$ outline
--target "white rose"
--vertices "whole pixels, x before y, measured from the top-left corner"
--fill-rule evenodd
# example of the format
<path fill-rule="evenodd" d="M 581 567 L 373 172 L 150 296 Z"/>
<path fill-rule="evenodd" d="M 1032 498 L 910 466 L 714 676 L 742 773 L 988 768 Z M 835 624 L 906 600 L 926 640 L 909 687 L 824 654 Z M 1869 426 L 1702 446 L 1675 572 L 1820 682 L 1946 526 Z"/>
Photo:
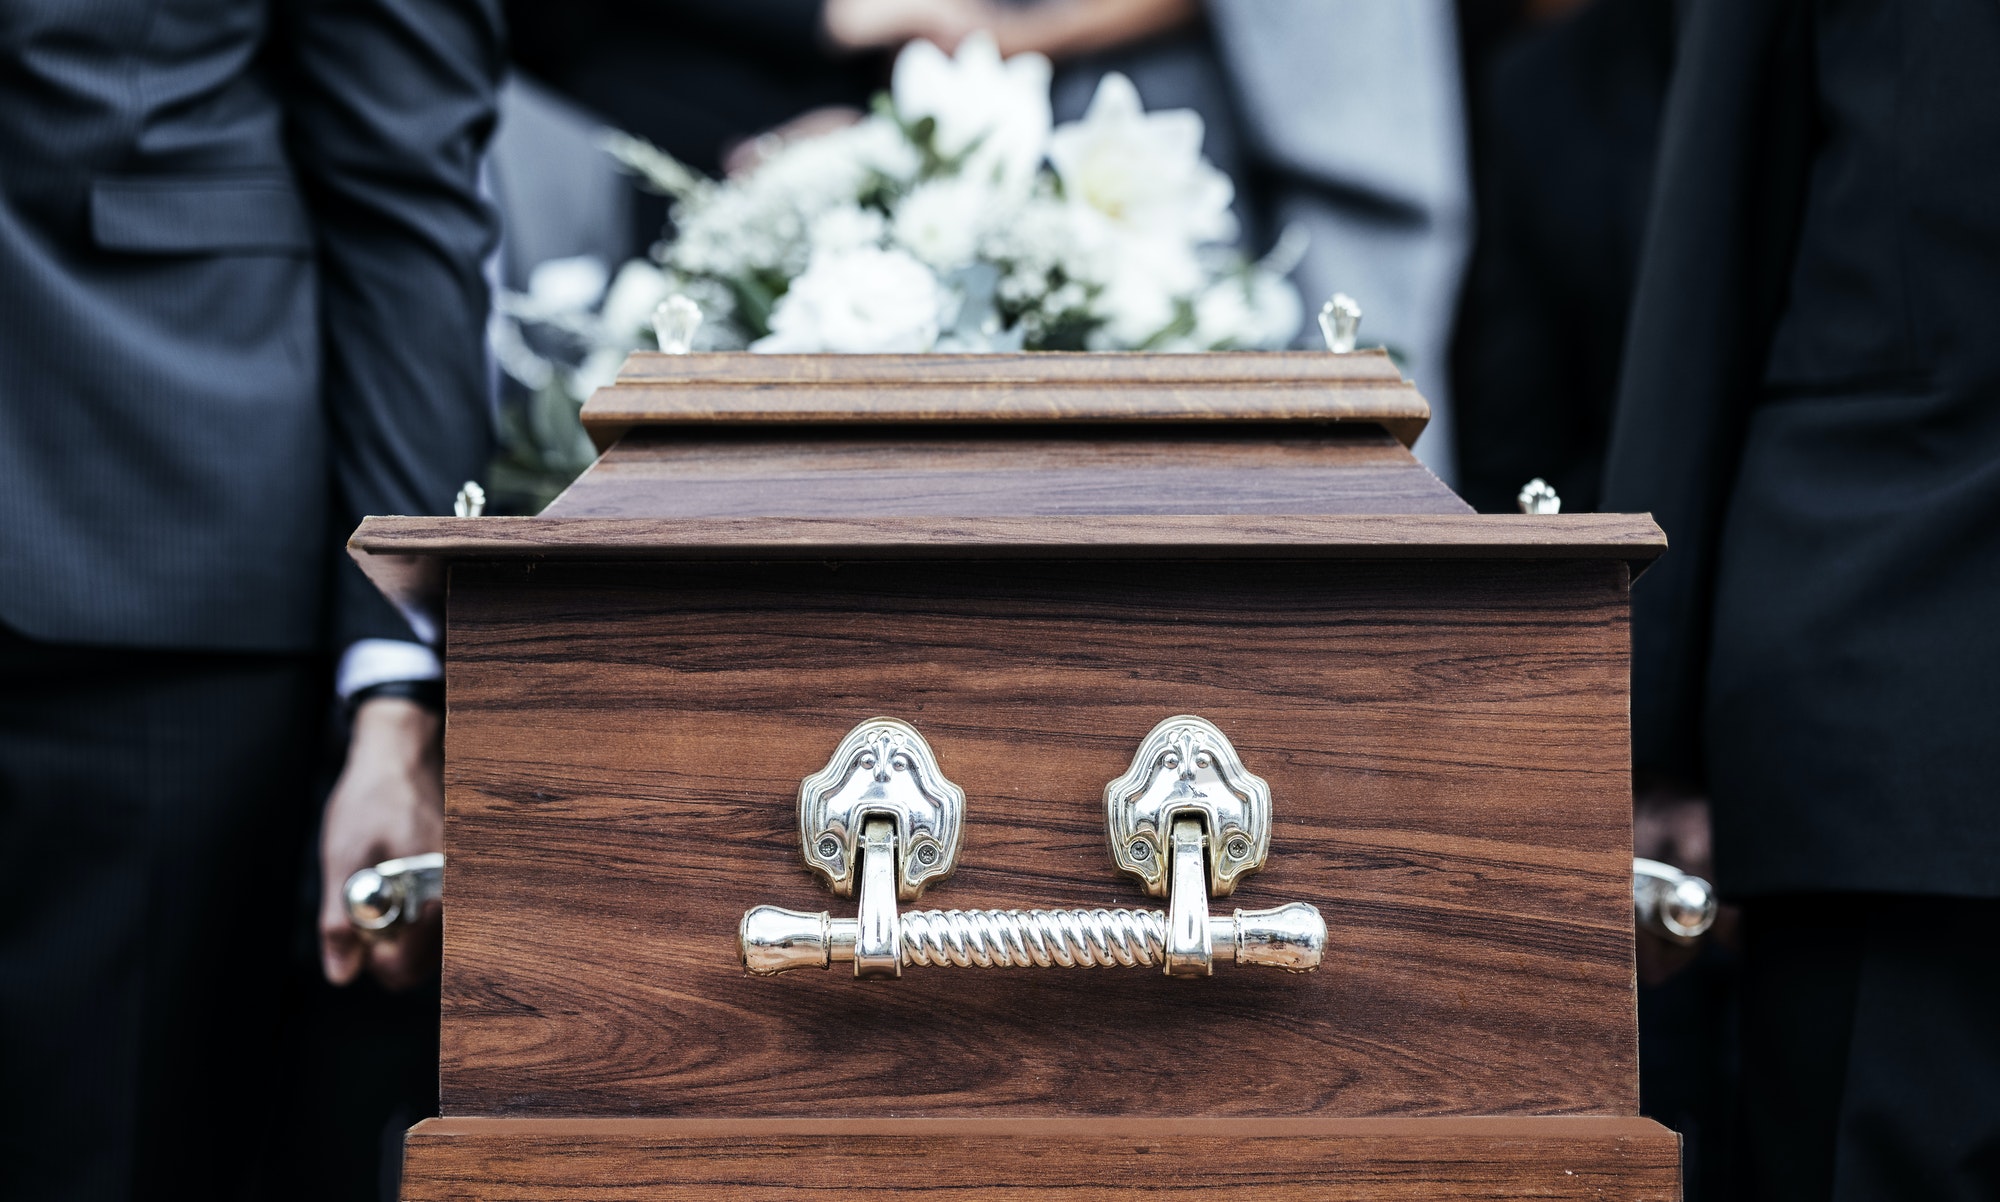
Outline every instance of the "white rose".
<path fill-rule="evenodd" d="M 885 233 L 886 223 L 878 212 L 853 205 L 844 205 L 824 211 L 812 220 L 809 231 L 809 239 L 813 253 L 845 251 L 859 247 L 879 245 Z"/>
<path fill-rule="evenodd" d="M 1042 274 L 1059 266 L 1075 273 L 1073 265 L 1079 254 L 1080 231 L 1075 209 L 1050 196 L 1038 195 L 1009 213 L 1007 221 L 994 223 L 987 229 L 982 250 L 985 257 L 1010 264 L 1024 274 Z"/>
<path fill-rule="evenodd" d="M 906 185 L 915 179 L 921 167 L 921 156 L 896 123 L 881 116 L 871 116 L 829 136 L 837 138 L 863 167 L 901 185 Z"/>
<path fill-rule="evenodd" d="M 933 146 L 943 158 L 969 154 L 963 169 L 966 176 L 1016 195 L 1026 193 L 1045 154 L 1052 120 L 1049 91 L 1052 65 L 1043 55 L 1028 53 L 1003 61 L 991 36 L 982 31 L 965 38 L 952 58 L 928 41 L 911 42 L 898 56 L 892 73 L 891 96 L 898 117 L 911 126 L 928 117 L 934 122 Z"/>
<path fill-rule="evenodd" d="M 1194 306 L 1195 328 L 1188 341 L 1197 349 L 1230 348 L 1239 349 L 1279 349 L 1289 345 L 1298 333 L 1303 319 L 1303 305 L 1295 287 L 1286 278 L 1271 271 L 1254 268 L 1244 275 L 1232 275 L 1216 281 L 1197 298 Z"/>
<path fill-rule="evenodd" d="M 1136 349 L 1161 333 L 1176 317 L 1176 301 L 1200 287 L 1201 269 L 1186 249 L 1171 244 L 1152 246 L 1133 240 L 1122 248 L 1125 252 L 1116 257 L 1089 309 L 1105 323 L 1090 336 L 1093 349 Z"/>
<path fill-rule="evenodd" d="M 991 192 L 986 186 L 964 179 L 938 179 L 917 186 L 895 210 L 892 230 L 895 241 L 932 267 L 942 271 L 968 264 L 976 256 L 986 224 Z"/>
<path fill-rule="evenodd" d="M 937 340 L 945 294 L 933 272 L 904 251 L 863 247 L 816 255 L 777 304 L 770 321 L 771 333 L 753 344 L 751 350 L 767 353 L 911 353 L 929 351 Z"/>
<path fill-rule="evenodd" d="M 1197 243 L 1232 239 L 1237 231 L 1230 207 L 1234 189 L 1228 178 L 1200 156 L 1203 128 L 1200 116 L 1189 109 L 1146 113 L 1130 80 L 1113 72 L 1102 79 L 1083 120 L 1057 128 L 1050 137 L 1049 156 L 1069 202 L 1081 205 L 1125 234 L 1151 240 Z"/>

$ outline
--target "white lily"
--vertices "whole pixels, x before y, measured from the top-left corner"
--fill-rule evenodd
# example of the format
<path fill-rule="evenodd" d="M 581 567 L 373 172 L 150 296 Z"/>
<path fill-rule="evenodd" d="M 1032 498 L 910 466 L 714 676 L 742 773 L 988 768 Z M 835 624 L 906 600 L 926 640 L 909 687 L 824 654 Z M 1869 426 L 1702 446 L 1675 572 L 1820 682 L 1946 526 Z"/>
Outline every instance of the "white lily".
<path fill-rule="evenodd" d="M 977 31 L 962 42 L 952 58 L 928 41 L 911 42 L 898 56 L 892 74 L 891 95 L 896 114 L 908 125 L 930 118 L 933 123 L 933 148 L 946 159 L 967 155 L 963 170 L 968 178 L 996 185 L 1005 192 L 1019 196 L 1029 188 L 1045 153 L 1052 122 L 1050 99 L 1051 62 L 1044 56 L 1028 52 L 1003 61 L 990 35 Z"/>
<path fill-rule="evenodd" d="M 1241 276 L 1226 276 L 1207 287 L 1194 303 L 1195 327 L 1188 340 L 1192 349 L 1284 347 L 1297 333 L 1303 321 L 1303 308 L 1297 292 L 1283 276 L 1261 267 L 1252 267 Z"/>
<path fill-rule="evenodd" d="M 1237 225 L 1230 209 L 1234 189 L 1228 177 L 1203 159 L 1200 152 L 1204 129 L 1200 116 L 1191 110 L 1144 111 L 1136 88 L 1127 77 L 1113 72 L 1102 79 L 1083 120 L 1053 130 L 1048 155 L 1067 197 L 1123 234 L 1151 241 L 1193 244 L 1233 239 Z"/>

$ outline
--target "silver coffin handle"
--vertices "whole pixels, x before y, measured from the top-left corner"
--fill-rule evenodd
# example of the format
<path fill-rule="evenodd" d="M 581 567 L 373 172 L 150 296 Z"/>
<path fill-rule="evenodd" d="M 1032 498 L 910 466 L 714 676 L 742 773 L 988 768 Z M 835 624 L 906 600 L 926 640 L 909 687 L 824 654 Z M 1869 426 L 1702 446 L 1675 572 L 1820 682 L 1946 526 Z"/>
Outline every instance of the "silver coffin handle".
<path fill-rule="evenodd" d="M 1246 770 L 1223 732 L 1197 715 L 1179 715 L 1159 723 L 1142 744 L 1129 771 L 1105 788 L 1113 862 L 1167 902 L 1167 909 L 898 910 L 955 866 L 965 793 L 944 777 L 932 748 L 912 725 L 886 716 L 863 721 L 844 736 L 825 767 L 802 781 L 799 794 L 801 848 L 807 864 L 837 895 L 860 895 L 855 919 L 761 904 L 745 912 L 738 930 L 741 961 L 753 975 L 852 963 L 855 977 L 898 978 L 904 966 L 1001 967 L 1151 967 L 1174 976 L 1208 976 L 1219 961 L 1311 972 L 1324 958 L 1328 930 L 1317 909 L 1305 902 L 1214 916 L 1209 901 L 1231 893 L 1240 877 L 1262 868 L 1270 840 L 1270 795 L 1266 783 Z"/>
<path fill-rule="evenodd" d="M 1635 857 L 1633 861 L 1632 897 L 1636 927 L 1673 942 L 1685 944 L 1695 942 L 1713 926 L 1719 906 L 1716 890 L 1709 882 L 1663 862 Z"/>
<path fill-rule="evenodd" d="M 756 976 L 851 962 L 856 977 L 898 977 L 903 966 L 1000 967 L 1153 967 L 1175 976 L 1207 976 L 1218 961 L 1309 973 L 1320 965 L 1328 941 L 1325 923 L 1315 906 L 1297 902 L 1265 910 L 1237 910 L 1227 916 L 1209 914 L 1202 852 L 1205 836 L 1196 820 L 1182 819 L 1173 824 L 1177 853 L 1170 912 L 1132 909 L 895 910 L 892 872 L 875 870 L 876 862 L 895 863 L 895 829 L 887 819 L 869 818 L 862 834 L 860 917 L 849 919 L 761 904 L 746 912 L 738 928 L 743 966 Z"/>
<path fill-rule="evenodd" d="M 346 881 L 343 894 L 350 923 L 364 933 L 382 933 L 398 924 L 417 921 L 428 904 L 441 901 L 445 858 L 442 851 L 388 860 L 354 872 Z"/>

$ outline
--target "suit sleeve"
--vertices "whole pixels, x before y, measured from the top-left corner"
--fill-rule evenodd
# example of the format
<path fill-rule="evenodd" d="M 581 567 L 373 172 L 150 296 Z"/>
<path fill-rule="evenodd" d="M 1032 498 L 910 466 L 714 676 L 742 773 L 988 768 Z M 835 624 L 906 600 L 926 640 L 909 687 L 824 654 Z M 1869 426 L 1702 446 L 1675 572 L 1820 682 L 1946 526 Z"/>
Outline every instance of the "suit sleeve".
<path fill-rule="evenodd" d="M 1533 477 L 1546 477 L 1563 497 L 1565 511 L 1586 510 L 1594 506 L 1596 480 L 1583 479 L 1597 464 L 1576 464 L 1573 443 L 1588 441 L 1574 410 L 1567 328 L 1524 223 L 1516 220 L 1517 204 L 1509 152 L 1496 129 L 1487 139 L 1478 178 L 1478 231 L 1461 291 L 1460 309 L 1452 346 L 1459 493 L 1482 513 L 1514 513 L 1516 492 Z M 1486 118 L 1506 103 L 1489 89 L 1476 115 Z"/>
<path fill-rule="evenodd" d="M 1810 7 L 1806 0 L 1697 0 L 1688 20 L 1669 101 L 1606 466 L 1604 510 L 1652 513 L 1669 538 L 1669 550 L 1633 587 L 1632 755 L 1638 775 L 1705 789 L 1702 721 L 1717 556 L 1750 408 L 1757 400 L 1768 346 L 1792 256 L 1811 145 Z"/>
<path fill-rule="evenodd" d="M 490 380 L 483 342 L 489 299 L 482 266 L 496 236 L 496 221 L 479 188 L 480 165 L 496 118 L 496 95 L 504 59 L 496 0 L 279 0 L 275 76 L 285 93 L 288 147 L 317 233 L 326 413 L 334 484 L 332 515 L 336 559 L 331 631 L 337 648 L 363 638 L 411 638 L 409 626 L 337 549 L 366 514 L 446 514 L 459 486 L 483 473 L 491 449 Z"/>

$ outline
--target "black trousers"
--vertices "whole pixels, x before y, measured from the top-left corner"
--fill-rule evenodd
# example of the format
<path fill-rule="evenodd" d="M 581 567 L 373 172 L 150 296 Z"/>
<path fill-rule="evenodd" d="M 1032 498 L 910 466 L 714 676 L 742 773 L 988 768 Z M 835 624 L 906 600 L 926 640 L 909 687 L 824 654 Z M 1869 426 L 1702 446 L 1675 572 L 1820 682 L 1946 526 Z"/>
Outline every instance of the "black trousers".
<path fill-rule="evenodd" d="M 46 1201 L 199 1197 L 229 1199 L 267 1194 L 257 1179 L 274 1118 L 272 1100 L 301 873 L 316 813 L 311 785 L 322 743 L 328 688 L 323 664 L 314 657 L 221 655 L 63 647 L 30 642 L 0 626 L 0 1198 Z"/>
<path fill-rule="evenodd" d="M 1742 1119 L 1735 1150 L 1740 1173 L 1736 1198 L 1763 1202 L 1987 1202 L 2000 1198 L 2000 901 L 1831 894 L 1756 900 L 1745 905 L 1741 995 Z"/>

